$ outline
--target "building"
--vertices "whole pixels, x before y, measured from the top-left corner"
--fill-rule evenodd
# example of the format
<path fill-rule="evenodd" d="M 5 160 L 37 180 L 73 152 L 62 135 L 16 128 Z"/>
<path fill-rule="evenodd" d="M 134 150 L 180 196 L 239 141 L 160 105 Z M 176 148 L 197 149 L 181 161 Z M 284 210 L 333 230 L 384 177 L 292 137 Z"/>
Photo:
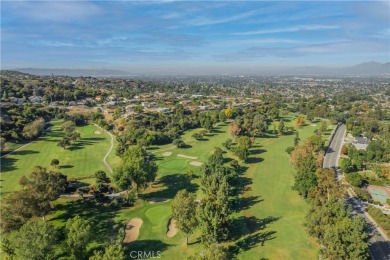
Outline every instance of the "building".
<path fill-rule="evenodd" d="M 361 150 L 366 150 L 367 147 L 369 142 L 368 138 L 363 136 L 357 136 L 359 137 L 355 137 L 353 141 L 352 142 L 352 143 L 355 147 L 356 149 Z"/>

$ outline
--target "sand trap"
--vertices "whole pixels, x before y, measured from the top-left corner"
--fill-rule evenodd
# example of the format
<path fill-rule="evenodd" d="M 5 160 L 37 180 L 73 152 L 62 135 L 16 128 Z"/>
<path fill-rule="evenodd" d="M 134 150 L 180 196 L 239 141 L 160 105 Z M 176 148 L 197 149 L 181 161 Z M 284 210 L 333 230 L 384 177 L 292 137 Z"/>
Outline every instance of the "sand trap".
<path fill-rule="evenodd" d="M 178 157 L 181 157 L 189 159 L 193 159 L 194 160 L 198 158 L 196 157 L 188 156 L 181 154 L 177 154 Z"/>
<path fill-rule="evenodd" d="M 101 134 L 101 132 L 96 130 L 95 132 L 94 130 L 94 134 L 99 135 Z"/>
<path fill-rule="evenodd" d="M 126 244 L 130 243 L 134 241 L 138 238 L 140 228 L 143 222 L 142 219 L 138 218 L 134 218 L 127 222 L 125 229 L 125 238 L 123 239 L 123 243 Z"/>
<path fill-rule="evenodd" d="M 153 204 L 157 202 L 164 202 L 169 200 L 165 198 L 153 198 L 148 201 L 150 203 L 148 204 Z"/>
<path fill-rule="evenodd" d="M 165 156 L 169 156 L 173 153 L 171 152 L 165 152 L 161 155 Z"/>
<path fill-rule="evenodd" d="M 195 161 L 191 161 L 189 164 L 193 166 L 202 166 L 203 164 L 203 163 Z"/>
<path fill-rule="evenodd" d="M 176 220 L 175 220 L 171 218 L 169 222 L 167 234 L 167 237 L 172 238 L 170 237 L 174 237 L 177 234 L 178 230 L 176 226 Z"/>
<path fill-rule="evenodd" d="M 311 124 L 311 126 L 318 126 L 315 124 Z"/>

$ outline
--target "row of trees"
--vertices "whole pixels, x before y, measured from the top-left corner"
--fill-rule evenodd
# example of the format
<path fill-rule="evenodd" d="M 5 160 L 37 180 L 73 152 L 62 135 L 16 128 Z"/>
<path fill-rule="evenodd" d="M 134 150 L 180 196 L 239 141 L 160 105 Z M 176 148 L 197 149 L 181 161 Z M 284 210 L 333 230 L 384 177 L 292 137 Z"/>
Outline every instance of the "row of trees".
<path fill-rule="evenodd" d="M 185 190 L 179 191 L 172 202 L 172 215 L 176 222 L 177 227 L 186 234 L 186 240 L 188 246 L 188 236 L 192 234 L 198 229 L 201 231 L 201 241 L 205 248 L 205 252 L 210 258 L 206 259 L 226 259 L 227 255 L 223 248 L 217 245 L 220 243 L 227 240 L 231 231 L 232 218 L 231 214 L 233 210 L 231 201 L 237 194 L 234 187 L 237 183 L 237 179 L 239 168 L 237 161 L 232 162 L 230 167 L 223 165 L 222 149 L 217 148 L 214 153 L 208 160 L 203 169 L 203 173 L 201 179 L 202 189 L 204 196 L 201 201 L 196 200 L 196 195 Z"/>
<path fill-rule="evenodd" d="M 368 259 L 368 236 L 365 230 L 366 226 L 365 221 L 361 218 L 353 215 L 351 211 L 345 204 L 343 187 L 339 183 L 333 170 L 325 169 L 321 168 L 322 160 L 322 140 L 316 136 L 311 136 L 303 144 L 295 144 L 295 148 L 291 153 L 290 161 L 296 170 L 295 181 L 293 189 L 297 190 L 302 197 L 310 199 L 311 205 L 305 219 L 304 223 L 310 236 L 314 236 L 321 245 L 320 254 L 327 259 Z"/>

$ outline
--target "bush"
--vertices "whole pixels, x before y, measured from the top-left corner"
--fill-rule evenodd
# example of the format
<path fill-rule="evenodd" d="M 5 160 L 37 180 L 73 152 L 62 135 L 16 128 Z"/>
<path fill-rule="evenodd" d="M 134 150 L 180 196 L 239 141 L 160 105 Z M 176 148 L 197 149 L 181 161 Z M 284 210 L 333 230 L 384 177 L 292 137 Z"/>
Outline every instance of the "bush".
<path fill-rule="evenodd" d="M 285 151 L 289 154 L 291 154 L 293 150 L 294 152 L 295 148 L 294 146 L 290 146 L 288 147 L 287 147 Z"/>
<path fill-rule="evenodd" d="M 359 187 L 362 185 L 363 181 L 363 177 L 358 173 L 350 173 L 346 175 L 346 177 L 349 182 L 352 186 Z"/>
<path fill-rule="evenodd" d="M 390 228 L 390 217 L 386 215 L 379 209 L 372 206 L 370 206 L 367 211 L 376 222 L 385 230 L 387 234 L 389 234 Z"/>
<path fill-rule="evenodd" d="M 370 202 L 372 201 L 371 196 L 367 191 L 360 188 L 355 187 L 354 190 L 358 198 L 363 201 Z"/>
<path fill-rule="evenodd" d="M 174 140 L 173 140 L 172 144 L 173 144 L 179 148 L 184 148 L 186 145 L 184 141 L 180 139 L 176 139 Z"/>

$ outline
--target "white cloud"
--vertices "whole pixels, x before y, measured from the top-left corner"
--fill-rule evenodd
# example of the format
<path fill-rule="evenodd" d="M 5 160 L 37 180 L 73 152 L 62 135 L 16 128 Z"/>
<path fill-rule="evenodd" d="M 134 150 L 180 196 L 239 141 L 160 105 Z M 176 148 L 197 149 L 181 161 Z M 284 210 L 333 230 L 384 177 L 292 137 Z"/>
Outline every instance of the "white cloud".
<path fill-rule="evenodd" d="M 297 26 L 282 28 L 275 29 L 261 30 L 242 32 L 231 33 L 231 35 L 250 35 L 269 34 L 275 33 L 292 32 L 307 31 L 328 30 L 337 29 L 340 27 L 338 26 L 318 25 L 300 25 L 302 26 Z"/>

